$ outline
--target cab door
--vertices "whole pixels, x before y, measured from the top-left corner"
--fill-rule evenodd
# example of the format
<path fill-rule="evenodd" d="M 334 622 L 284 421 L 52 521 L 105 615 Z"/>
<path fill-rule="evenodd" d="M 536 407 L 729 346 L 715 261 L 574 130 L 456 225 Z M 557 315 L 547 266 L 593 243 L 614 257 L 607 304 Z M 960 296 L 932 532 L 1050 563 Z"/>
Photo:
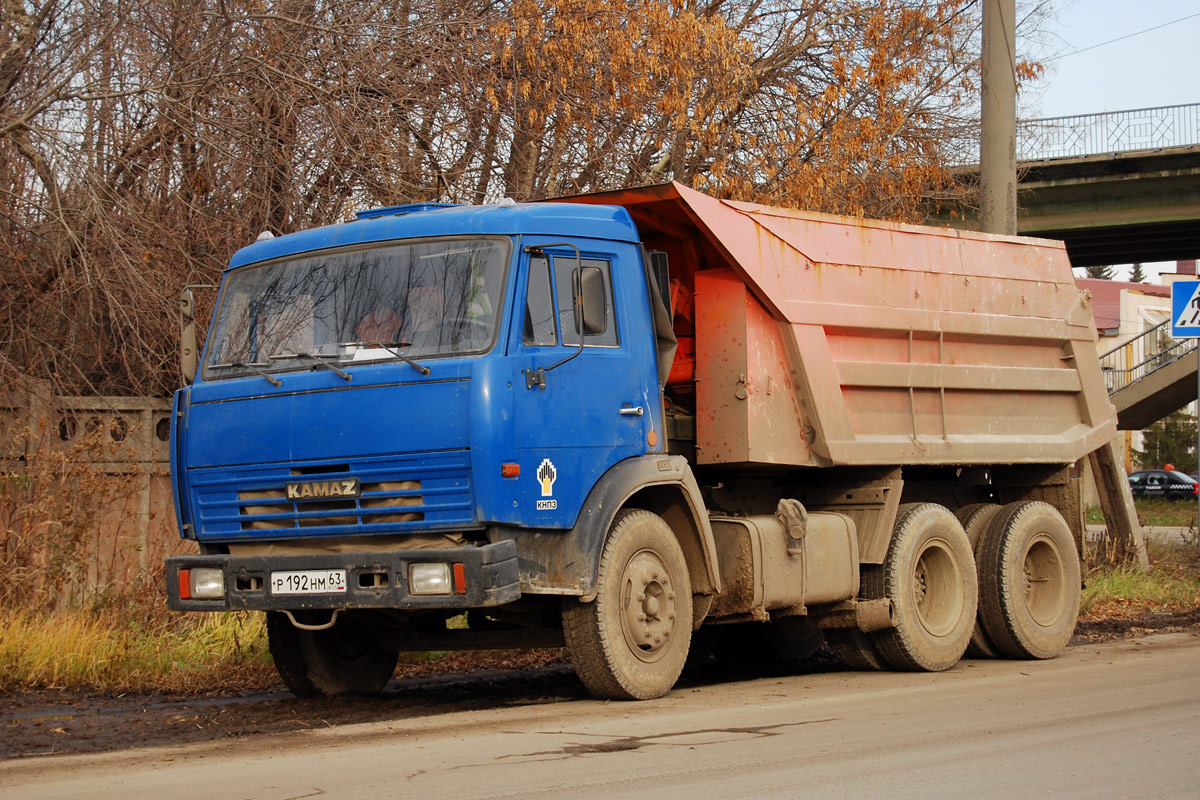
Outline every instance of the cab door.
<path fill-rule="evenodd" d="M 524 255 L 527 278 L 513 380 L 516 439 L 520 464 L 519 515 L 522 526 L 571 528 L 588 493 L 600 476 L 617 461 L 647 452 L 647 433 L 658 413 L 653 344 L 637 292 L 645 288 L 622 273 L 619 253 L 583 252 L 578 255 L 570 248 L 550 247 L 529 250 Z M 606 300 L 603 331 L 586 337 L 582 349 L 575 325 L 572 288 L 576 270 L 598 270 L 602 277 Z"/>

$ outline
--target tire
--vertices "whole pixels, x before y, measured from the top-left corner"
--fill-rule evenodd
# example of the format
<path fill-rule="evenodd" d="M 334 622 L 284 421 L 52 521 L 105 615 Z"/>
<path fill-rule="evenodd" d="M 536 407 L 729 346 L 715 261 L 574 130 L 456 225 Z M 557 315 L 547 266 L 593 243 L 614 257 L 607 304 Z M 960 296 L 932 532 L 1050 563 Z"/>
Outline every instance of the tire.
<path fill-rule="evenodd" d="M 301 631 L 293 626 L 286 616 L 280 612 L 266 612 L 266 623 L 269 649 L 277 671 L 287 688 L 295 695 L 302 698 L 314 697 L 321 695 L 309 677 L 303 655 L 299 635 Z"/>
<path fill-rule="evenodd" d="M 901 507 L 882 570 L 871 570 L 865 576 L 867 597 L 891 599 L 896 627 L 874 633 L 871 638 L 885 661 L 895 669 L 911 671 L 942 671 L 953 667 L 963 655 L 969 642 L 977 611 L 977 576 L 971 548 L 963 527 L 947 508 L 931 503 L 921 503 Z"/>
<path fill-rule="evenodd" d="M 331 628 L 319 631 L 309 631 L 295 628 L 283 613 L 269 612 L 267 619 L 268 643 L 277 671 L 287 687 L 299 697 L 327 696 L 350 694 L 370 695 L 378 694 L 390 679 L 397 663 L 398 653 L 381 647 L 372 636 L 368 627 L 359 621 L 343 617 Z"/>
<path fill-rule="evenodd" d="M 838 628 L 825 630 L 825 638 L 835 656 L 849 669 L 861 671 L 880 671 L 885 669 L 886 665 L 867 634 L 856 628 Z"/>
<path fill-rule="evenodd" d="M 600 560 L 596 599 L 591 602 L 565 599 L 562 612 L 565 641 L 578 677 L 594 696 L 609 699 L 650 699 L 664 696 L 676 683 L 688 655 L 692 618 L 692 601 L 689 575 L 683 553 L 669 526 L 658 516 L 646 510 L 630 509 L 618 514 L 610 531 Z"/>
<path fill-rule="evenodd" d="M 976 561 L 978 579 L 979 545 L 983 533 L 1001 507 L 992 503 L 978 503 L 965 506 L 955 511 L 955 516 L 962 525 L 972 548 Z M 1000 658 L 1001 654 L 987 637 L 978 613 L 965 655 L 971 658 Z"/>
<path fill-rule="evenodd" d="M 806 664 L 820 647 L 824 640 L 823 632 L 810 620 L 805 617 L 788 617 L 770 622 L 764 627 L 764 638 L 770 652 L 789 666 L 798 666 Z"/>
<path fill-rule="evenodd" d="M 1079 611 L 1081 579 L 1076 546 L 1067 523 L 1055 508 L 1045 502 L 1015 502 L 1002 508 L 993 520 L 984 538 L 980 552 L 980 617 L 988 637 L 1003 655 L 1014 658 L 1049 659 L 1061 654 L 1073 634 Z"/>

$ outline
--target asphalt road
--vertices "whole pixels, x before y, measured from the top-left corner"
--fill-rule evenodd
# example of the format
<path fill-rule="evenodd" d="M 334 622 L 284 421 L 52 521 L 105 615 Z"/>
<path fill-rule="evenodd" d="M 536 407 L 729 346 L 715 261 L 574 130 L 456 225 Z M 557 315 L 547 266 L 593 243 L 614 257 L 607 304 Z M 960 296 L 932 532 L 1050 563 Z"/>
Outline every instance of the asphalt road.
<path fill-rule="evenodd" d="M 947 673 L 933 675 L 835 672 L 740 681 L 678 690 L 659 701 L 611 704 L 588 700 L 460 712 L 216 743 L 91 755 L 21 759 L 0 764 L 0 797 L 9 798 L 306 798 L 310 797 L 493 798 L 780 798 L 1189 798 L 1200 797 L 1200 635 L 1184 633 L 1069 648 L 1065 656 L 1050 662 L 966 661 Z"/>

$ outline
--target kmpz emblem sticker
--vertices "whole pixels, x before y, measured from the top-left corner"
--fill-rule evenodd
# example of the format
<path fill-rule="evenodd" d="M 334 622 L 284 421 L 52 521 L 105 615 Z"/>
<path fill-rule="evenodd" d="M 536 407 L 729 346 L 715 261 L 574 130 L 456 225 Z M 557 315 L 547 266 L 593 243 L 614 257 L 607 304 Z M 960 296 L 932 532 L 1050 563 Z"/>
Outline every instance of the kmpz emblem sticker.
<path fill-rule="evenodd" d="M 540 485 L 542 497 L 551 497 L 553 493 L 553 486 L 557 478 L 557 471 L 550 459 L 544 458 L 540 465 L 536 475 Z M 554 499 L 537 501 L 536 510 L 555 510 L 558 502 Z"/>

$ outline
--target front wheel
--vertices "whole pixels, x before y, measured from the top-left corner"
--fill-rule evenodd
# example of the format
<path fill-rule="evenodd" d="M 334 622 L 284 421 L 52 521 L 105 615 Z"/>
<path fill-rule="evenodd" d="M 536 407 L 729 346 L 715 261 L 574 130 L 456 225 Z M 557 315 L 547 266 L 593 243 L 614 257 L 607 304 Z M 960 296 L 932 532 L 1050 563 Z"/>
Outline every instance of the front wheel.
<path fill-rule="evenodd" d="M 574 599 L 565 599 L 562 612 L 565 640 L 577 674 L 589 691 L 598 697 L 612 699 L 651 699 L 665 695 L 677 681 L 688 655 L 692 618 L 692 601 L 690 581 L 683 553 L 669 526 L 660 517 L 646 510 L 634 509 L 621 512 L 614 521 L 601 557 L 595 601 L 585 603 Z"/>
<path fill-rule="evenodd" d="M 323 630 L 301 630 L 292 625 L 285 614 L 278 612 L 267 612 L 268 645 L 278 672 L 287 687 L 299 697 L 350 694 L 378 694 L 393 674 L 399 653 L 384 648 L 377 643 L 366 625 L 359 621 L 342 617 L 333 627 Z"/>

